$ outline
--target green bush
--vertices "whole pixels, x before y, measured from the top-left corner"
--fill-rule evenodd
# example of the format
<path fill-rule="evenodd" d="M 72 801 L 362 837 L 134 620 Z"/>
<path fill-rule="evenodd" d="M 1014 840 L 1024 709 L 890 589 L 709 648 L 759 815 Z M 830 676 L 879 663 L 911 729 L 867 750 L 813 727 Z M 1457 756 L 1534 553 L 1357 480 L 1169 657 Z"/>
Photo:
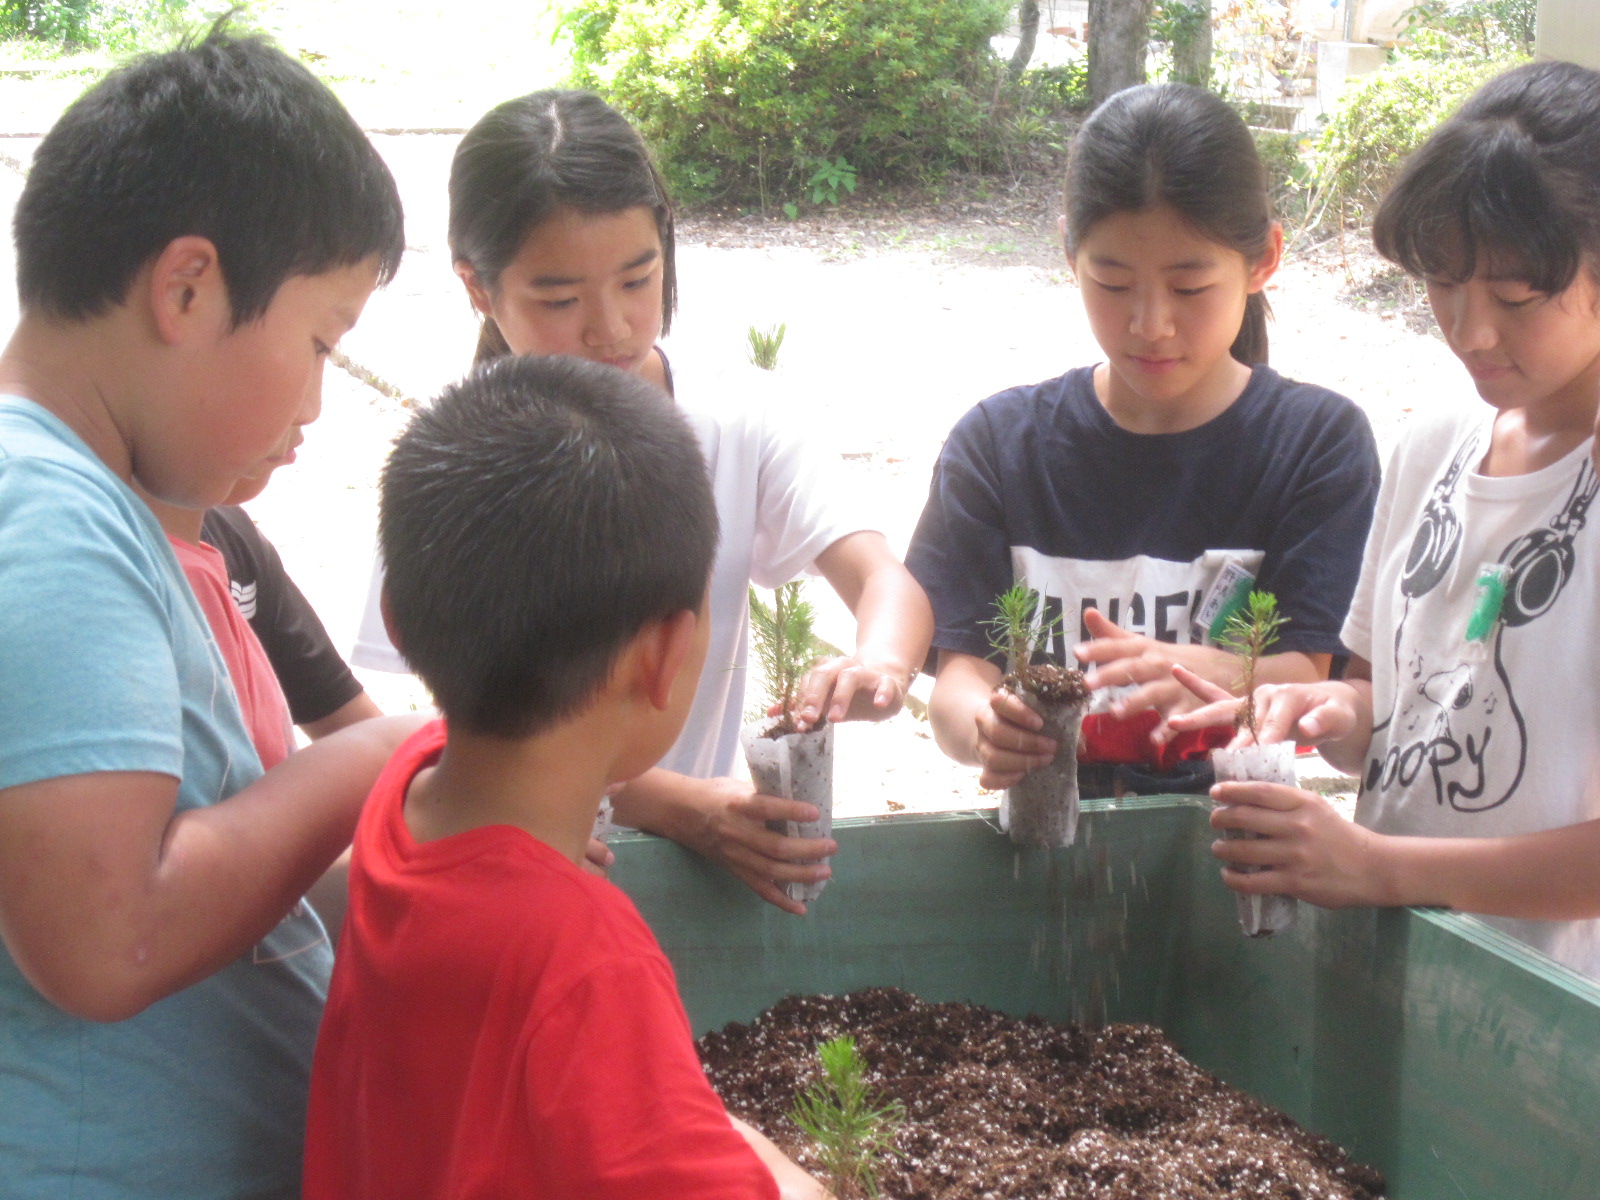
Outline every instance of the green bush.
<path fill-rule="evenodd" d="M 0 38 L 20 38 L 59 45 L 68 48 L 129 48 L 138 44 L 142 34 L 152 25 L 169 26 L 189 10 L 189 0 L 0 0 Z"/>
<path fill-rule="evenodd" d="M 934 178 L 953 165 L 981 165 L 996 149 L 986 137 L 1003 68 L 988 46 L 1009 13 L 1007 0 L 577 0 L 562 22 L 572 46 L 575 85 L 595 89 L 630 117 L 656 149 L 680 198 L 777 202 L 801 198 L 821 170 L 840 171 L 839 161 L 863 178 Z"/>
<path fill-rule="evenodd" d="M 1324 212 L 1339 208 L 1348 220 L 1369 218 L 1405 158 L 1484 81 L 1515 63 L 1511 60 L 1469 59 L 1443 62 L 1418 59 L 1398 61 L 1350 85 L 1337 111 L 1316 140 L 1313 152 L 1316 182 L 1314 208 Z"/>
<path fill-rule="evenodd" d="M 1400 41 L 1407 55 L 1444 61 L 1464 57 L 1490 59 L 1531 56 L 1534 49 L 1538 0 L 1420 0 L 1402 13 L 1404 25 Z"/>

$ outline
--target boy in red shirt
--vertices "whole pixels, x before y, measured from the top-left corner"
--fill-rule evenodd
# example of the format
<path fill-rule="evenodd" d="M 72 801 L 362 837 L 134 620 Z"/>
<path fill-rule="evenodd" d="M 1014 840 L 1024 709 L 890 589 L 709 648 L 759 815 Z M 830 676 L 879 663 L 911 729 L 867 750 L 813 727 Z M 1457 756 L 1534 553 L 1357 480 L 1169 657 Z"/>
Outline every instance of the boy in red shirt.
<path fill-rule="evenodd" d="M 662 392 L 618 370 L 574 359 L 505 359 L 447 390 L 398 440 L 383 477 L 380 525 L 388 630 L 445 715 L 403 745 L 374 789 L 356 835 L 348 915 L 314 1062 L 304 1193 L 306 1200 L 412 1197 L 735 1198 L 823 1196 L 821 1189 L 760 1134 L 731 1120 L 703 1076 L 668 961 L 627 897 L 580 867 L 603 790 L 650 767 L 676 739 L 705 653 L 704 595 L 717 537 L 716 514 L 695 436 Z"/>

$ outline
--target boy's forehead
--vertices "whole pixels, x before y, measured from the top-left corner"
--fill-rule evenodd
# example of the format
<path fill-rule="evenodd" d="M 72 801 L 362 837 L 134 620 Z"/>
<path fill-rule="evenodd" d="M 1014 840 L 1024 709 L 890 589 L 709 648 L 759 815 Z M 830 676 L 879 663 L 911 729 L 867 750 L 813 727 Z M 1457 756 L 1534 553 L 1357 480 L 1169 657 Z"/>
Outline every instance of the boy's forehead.
<path fill-rule="evenodd" d="M 281 306 L 316 309 L 318 315 L 340 322 L 345 330 L 355 325 L 369 297 L 377 287 L 381 265 L 377 254 L 355 263 L 336 267 L 314 274 L 292 276 L 281 285 L 268 310 Z"/>

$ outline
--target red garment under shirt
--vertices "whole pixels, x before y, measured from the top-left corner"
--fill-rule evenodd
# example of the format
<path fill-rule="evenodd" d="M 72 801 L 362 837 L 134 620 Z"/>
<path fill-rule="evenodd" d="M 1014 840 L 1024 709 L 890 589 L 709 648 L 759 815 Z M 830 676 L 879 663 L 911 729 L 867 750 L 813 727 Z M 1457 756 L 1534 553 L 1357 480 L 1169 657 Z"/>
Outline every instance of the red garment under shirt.
<path fill-rule="evenodd" d="M 489 1197 L 653 1200 L 776 1199 L 774 1178 L 730 1123 L 699 1064 L 670 965 L 631 902 L 611 884 L 588 874 L 522 830 L 494 825 L 418 845 L 402 817 L 405 793 L 416 773 L 436 760 L 445 742 L 444 726 L 435 721 L 405 742 L 381 776 L 360 820 L 350 877 L 350 901 L 314 1062 L 303 1200 L 464 1200 Z"/>
<path fill-rule="evenodd" d="M 248 730 L 265 770 L 284 760 L 295 746 L 287 700 L 259 639 L 233 600 L 225 560 L 214 547 L 168 536 L 178 562 L 198 602 L 227 667 Z"/>

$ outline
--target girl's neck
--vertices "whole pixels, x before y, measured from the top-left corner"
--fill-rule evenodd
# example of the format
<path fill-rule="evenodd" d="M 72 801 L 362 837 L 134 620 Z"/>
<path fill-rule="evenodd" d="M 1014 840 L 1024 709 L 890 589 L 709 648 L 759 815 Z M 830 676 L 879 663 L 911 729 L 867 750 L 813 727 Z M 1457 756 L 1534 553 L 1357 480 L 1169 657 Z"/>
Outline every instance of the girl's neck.
<path fill-rule="evenodd" d="M 1175 397 L 1149 396 L 1134 389 L 1110 363 L 1101 363 L 1094 370 L 1095 393 L 1103 408 L 1118 426 L 1132 433 L 1145 435 L 1183 433 L 1206 424 L 1228 409 L 1242 395 L 1252 376 L 1252 369 L 1228 355 L 1212 367 L 1188 390 Z"/>
<path fill-rule="evenodd" d="M 1530 474 L 1557 463 L 1595 434 L 1597 412 L 1600 408 L 1600 358 L 1559 391 L 1533 404 L 1499 410 L 1495 416 L 1489 447 L 1477 471 L 1484 476 L 1503 477 Z"/>

